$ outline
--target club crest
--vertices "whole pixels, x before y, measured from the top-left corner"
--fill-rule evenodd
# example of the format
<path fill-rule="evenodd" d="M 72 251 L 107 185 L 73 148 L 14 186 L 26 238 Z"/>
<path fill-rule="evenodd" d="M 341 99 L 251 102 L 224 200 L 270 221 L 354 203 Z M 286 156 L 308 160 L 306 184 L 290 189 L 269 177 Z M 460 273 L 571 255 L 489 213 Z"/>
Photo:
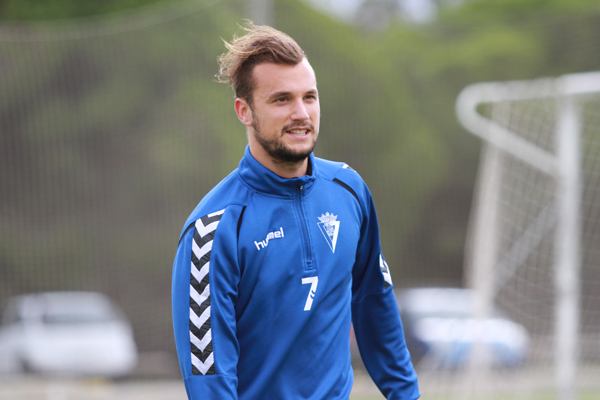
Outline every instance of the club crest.
<path fill-rule="evenodd" d="M 333 253 L 335 253 L 335 250 L 339 231 L 340 221 L 337 221 L 337 216 L 328 212 L 318 217 L 319 221 L 318 226 Z"/>

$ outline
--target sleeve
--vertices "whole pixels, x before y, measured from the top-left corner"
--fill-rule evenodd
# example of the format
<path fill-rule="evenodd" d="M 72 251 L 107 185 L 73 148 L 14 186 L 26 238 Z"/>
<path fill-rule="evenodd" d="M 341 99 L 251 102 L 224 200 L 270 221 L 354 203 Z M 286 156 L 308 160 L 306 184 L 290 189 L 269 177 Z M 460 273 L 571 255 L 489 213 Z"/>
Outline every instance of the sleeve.
<path fill-rule="evenodd" d="M 378 223 L 373 202 L 369 191 L 365 187 L 364 204 L 364 216 L 358 250 L 353 272 L 352 319 L 357 342 L 363 362 L 373 380 L 385 397 L 389 400 L 414 400 L 420 397 L 417 378 L 405 340 L 400 314 L 394 294 L 391 276 L 386 262 L 381 252 Z"/>
<path fill-rule="evenodd" d="M 239 267 L 237 259 L 237 219 L 239 215 L 234 206 L 212 213 L 191 222 L 180 241 L 174 262 L 172 282 L 172 305 L 174 332 L 177 352 L 187 394 L 189 400 L 230 400 L 237 399 L 237 362 L 239 355 L 239 347 L 235 333 L 236 329 L 235 308 L 239 278 Z"/>

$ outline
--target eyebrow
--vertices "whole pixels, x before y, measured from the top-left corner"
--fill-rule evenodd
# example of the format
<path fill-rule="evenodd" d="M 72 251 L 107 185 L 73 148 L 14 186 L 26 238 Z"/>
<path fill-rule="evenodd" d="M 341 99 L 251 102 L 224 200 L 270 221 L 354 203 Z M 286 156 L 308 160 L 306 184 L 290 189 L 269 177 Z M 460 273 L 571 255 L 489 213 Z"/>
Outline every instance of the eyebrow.
<path fill-rule="evenodd" d="M 272 94 L 268 97 L 268 100 L 272 100 L 280 97 L 284 97 L 288 96 L 292 93 L 288 91 L 279 91 L 281 92 L 276 92 Z M 308 91 L 302 96 L 307 95 L 318 95 L 318 90 L 316 89 L 312 89 Z"/>

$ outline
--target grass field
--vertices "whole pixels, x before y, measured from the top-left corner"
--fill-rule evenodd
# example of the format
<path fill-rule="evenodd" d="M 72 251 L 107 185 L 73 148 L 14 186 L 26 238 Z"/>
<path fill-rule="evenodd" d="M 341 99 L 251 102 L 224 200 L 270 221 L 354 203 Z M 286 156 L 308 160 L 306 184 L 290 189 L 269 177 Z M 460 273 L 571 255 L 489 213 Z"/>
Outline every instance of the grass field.
<path fill-rule="evenodd" d="M 446 371 L 440 371 L 419 374 L 420 386 L 423 400 L 560 400 L 555 387 L 554 370 L 549 366 L 534 367 L 511 370 L 497 371 L 490 376 L 487 382 L 482 381 L 474 382 L 463 375 Z M 600 365 L 581 365 L 578 369 L 578 389 L 576 395 L 576 400 L 600 400 Z M 349 400 L 385 400 L 371 380 L 367 375 L 358 373 L 355 377 L 355 385 Z M 469 382 L 469 387 L 461 386 L 461 382 Z"/>
<path fill-rule="evenodd" d="M 0 377 L 0 400 L 187 400 L 182 380 L 177 379 L 167 380 L 128 380 L 115 382 L 103 379 L 55 379 L 27 376 Z M 357 382 L 350 400 L 380 400 L 384 399 L 369 378 L 357 377 Z"/>
<path fill-rule="evenodd" d="M 179 379 L 153 380 L 126 380 L 114 382 L 102 379 L 54 379 L 29 376 L 0 377 L 0 400 L 187 400 L 183 384 Z M 441 379 L 424 376 L 420 383 L 424 400 L 560 400 L 552 386 L 552 374 L 548 374 L 548 370 L 543 371 L 543 381 L 538 370 L 524 370 L 514 375 L 520 381 L 518 385 L 524 385 L 522 390 L 516 386 L 516 380 L 503 382 L 493 382 L 491 386 L 483 388 L 482 394 L 478 395 L 470 391 L 467 396 L 456 384 L 458 377 L 439 376 Z M 600 368 L 581 368 L 579 375 L 581 383 L 576 400 L 600 400 Z M 355 384 L 349 400 L 385 400 L 367 375 L 358 373 L 355 377 Z"/>

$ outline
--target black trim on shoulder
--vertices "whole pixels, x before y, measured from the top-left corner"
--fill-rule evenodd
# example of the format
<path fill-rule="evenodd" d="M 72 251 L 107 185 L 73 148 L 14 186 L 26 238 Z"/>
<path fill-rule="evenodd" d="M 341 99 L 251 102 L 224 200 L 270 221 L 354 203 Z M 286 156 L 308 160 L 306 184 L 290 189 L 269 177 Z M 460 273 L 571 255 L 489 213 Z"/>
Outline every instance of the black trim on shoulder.
<path fill-rule="evenodd" d="M 195 220 L 194 222 L 190 223 L 181 236 L 179 240 L 178 245 L 179 247 L 179 245 L 185 236 L 189 231 L 189 230 L 193 228 L 195 224 Z"/>
<path fill-rule="evenodd" d="M 238 220 L 237 229 L 237 238 L 239 238 L 239 235 L 241 227 L 243 217 L 246 207 L 247 206 L 243 206 L 242 210 L 241 211 L 240 216 Z"/>
<path fill-rule="evenodd" d="M 337 178 L 334 178 L 333 181 L 334 182 L 338 184 L 348 190 L 357 200 L 360 203 L 359 197 L 358 196 L 354 190 L 348 185 L 342 181 Z"/>

